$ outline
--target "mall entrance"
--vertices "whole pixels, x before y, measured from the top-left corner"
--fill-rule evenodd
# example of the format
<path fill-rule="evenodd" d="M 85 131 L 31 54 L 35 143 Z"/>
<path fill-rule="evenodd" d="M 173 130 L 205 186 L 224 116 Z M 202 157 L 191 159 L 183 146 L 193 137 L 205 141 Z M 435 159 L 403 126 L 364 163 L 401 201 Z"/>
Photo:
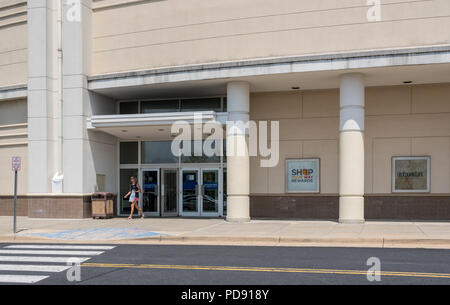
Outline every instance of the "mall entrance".
<path fill-rule="evenodd" d="M 174 157 L 169 150 L 171 141 L 141 141 L 137 142 L 120 142 L 120 154 L 121 158 L 119 187 L 121 196 L 119 201 L 118 216 L 128 216 L 131 210 L 131 204 L 122 196 L 128 192 L 130 177 L 135 175 L 141 187 L 141 192 L 139 204 L 147 217 L 222 217 L 226 215 L 226 164 L 223 157 L 208 157 L 204 156 L 182 157 Z M 140 152 L 134 159 L 130 155 L 135 151 Z"/>
<path fill-rule="evenodd" d="M 159 216 L 166 217 L 183 216 L 187 217 L 191 216 L 218 217 L 223 215 L 224 192 L 223 187 L 223 170 L 218 167 L 214 168 L 142 168 L 139 178 L 142 192 L 140 199 L 140 205 L 147 216 Z"/>

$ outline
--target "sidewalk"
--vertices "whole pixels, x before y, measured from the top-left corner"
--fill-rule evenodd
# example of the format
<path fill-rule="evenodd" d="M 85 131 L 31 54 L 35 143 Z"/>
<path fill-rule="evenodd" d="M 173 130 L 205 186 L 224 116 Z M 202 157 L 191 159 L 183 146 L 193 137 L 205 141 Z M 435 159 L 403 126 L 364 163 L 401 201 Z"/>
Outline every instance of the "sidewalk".
<path fill-rule="evenodd" d="M 312 246 L 379 247 L 434 248 L 450 249 L 450 223 L 424 222 L 367 222 L 363 224 L 340 224 L 330 221 L 308 221 L 254 220 L 248 223 L 229 223 L 221 219 L 150 218 L 129 220 L 125 218 L 117 218 L 105 220 L 84 219 L 80 220 L 62 219 L 32 219 L 25 217 L 18 217 L 17 227 L 20 232 L 16 235 L 12 234 L 12 217 L 0 216 L 0 242 L 51 242 L 128 244 L 183 244 L 285 246 Z"/>

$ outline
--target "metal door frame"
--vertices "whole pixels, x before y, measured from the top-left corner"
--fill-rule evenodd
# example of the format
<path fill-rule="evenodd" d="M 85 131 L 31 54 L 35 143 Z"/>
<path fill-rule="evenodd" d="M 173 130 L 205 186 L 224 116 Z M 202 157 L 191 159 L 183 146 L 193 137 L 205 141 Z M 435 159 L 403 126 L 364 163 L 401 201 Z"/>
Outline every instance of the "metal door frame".
<path fill-rule="evenodd" d="M 161 181 L 160 186 L 160 209 L 159 207 L 161 217 L 173 217 L 178 216 L 180 215 L 179 204 L 179 180 L 180 172 L 179 168 L 160 168 L 160 177 Z M 165 213 L 163 208 L 164 200 L 165 183 L 164 178 L 164 171 L 175 171 L 176 173 L 176 189 L 175 193 L 176 197 L 176 205 L 177 209 L 176 212 L 171 212 Z"/>
<path fill-rule="evenodd" d="M 157 179 L 158 181 L 156 190 L 157 194 L 157 211 L 155 212 L 146 212 L 144 211 L 145 216 L 153 217 L 157 216 L 161 216 L 161 194 L 160 189 L 161 181 L 160 172 L 160 168 L 150 167 L 142 167 L 139 171 L 139 179 L 141 188 L 141 192 L 139 200 L 139 205 L 142 210 L 143 208 L 144 186 L 143 187 L 144 182 L 143 177 L 143 173 L 147 171 L 152 171 L 157 172 Z"/>
<path fill-rule="evenodd" d="M 222 168 L 218 166 L 219 167 L 182 167 L 179 172 L 179 197 L 179 215 L 182 217 L 220 217 L 223 213 L 223 179 Z M 203 212 L 203 171 L 217 171 L 218 175 L 218 212 Z M 198 190 L 197 192 L 198 208 L 197 212 L 183 212 L 183 173 L 186 171 L 196 171 L 198 175 Z"/>
<path fill-rule="evenodd" d="M 179 215 L 183 217 L 197 217 L 201 215 L 201 197 L 200 193 L 201 179 L 201 169 L 197 167 L 183 167 L 180 169 L 179 180 Z M 198 179 L 197 180 L 197 195 L 196 193 L 198 206 L 197 208 L 197 212 L 184 212 L 183 209 L 183 173 L 187 171 L 196 171 Z"/>
<path fill-rule="evenodd" d="M 204 168 L 200 168 L 200 173 L 201 177 L 200 178 L 201 182 L 200 191 L 200 200 L 201 198 L 200 207 L 200 216 L 205 217 L 219 217 L 221 214 L 221 209 L 223 212 L 223 193 L 222 172 L 220 167 L 206 167 Z M 203 209 L 203 198 L 204 186 L 203 175 L 204 171 L 217 171 L 218 185 L 218 207 L 217 212 L 204 212 Z"/>

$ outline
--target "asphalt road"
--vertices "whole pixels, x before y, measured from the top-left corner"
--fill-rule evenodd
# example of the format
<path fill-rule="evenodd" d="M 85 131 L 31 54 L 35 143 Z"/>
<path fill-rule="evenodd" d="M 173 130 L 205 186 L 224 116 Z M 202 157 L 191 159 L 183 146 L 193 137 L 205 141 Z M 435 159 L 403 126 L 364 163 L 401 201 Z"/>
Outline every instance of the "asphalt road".
<path fill-rule="evenodd" d="M 218 246 L 122 245 L 104 247 L 100 245 L 90 245 L 85 247 L 78 245 L 64 245 L 0 244 L 0 280 L 1 284 L 10 284 L 14 281 L 31 283 L 35 285 L 64 284 L 73 285 L 77 284 L 92 285 L 99 284 L 192 285 L 282 285 L 321 284 L 358 284 L 367 285 L 390 284 L 450 284 L 450 250 L 400 249 L 342 248 L 260 247 Z M 67 280 L 67 272 L 71 271 L 64 260 L 72 257 L 82 257 L 86 260 L 81 265 L 79 282 L 71 282 Z M 368 282 L 367 277 L 367 260 L 373 257 L 378 258 L 381 264 L 381 282 Z"/>

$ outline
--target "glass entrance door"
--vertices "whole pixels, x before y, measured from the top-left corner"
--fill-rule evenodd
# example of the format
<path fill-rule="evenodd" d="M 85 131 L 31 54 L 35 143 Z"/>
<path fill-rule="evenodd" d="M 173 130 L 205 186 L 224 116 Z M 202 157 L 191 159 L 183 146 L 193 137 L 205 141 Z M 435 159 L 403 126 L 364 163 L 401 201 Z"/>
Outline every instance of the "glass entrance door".
<path fill-rule="evenodd" d="M 142 192 L 141 201 L 141 206 L 144 212 L 148 216 L 160 216 L 159 201 L 159 181 L 160 179 L 159 174 L 159 170 L 155 169 L 143 169 L 142 174 L 141 182 L 142 180 L 141 188 Z"/>
<path fill-rule="evenodd" d="M 201 169 L 201 178 L 202 183 L 201 190 L 201 208 L 202 206 L 201 213 L 202 216 L 219 216 L 219 209 L 221 198 L 220 199 L 221 193 L 219 174 L 219 169 Z"/>
<path fill-rule="evenodd" d="M 182 216 L 207 216 L 214 217 L 219 216 L 222 199 L 222 185 L 219 168 L 207 169 L 182 169 L 181 173 L 180 208 Z"/>
<path fill-rule="evenodd" d="M 199 193 L 200 177 L 198 169 L 183 169 L 181 176 L 181 186 L 180 207 L 182 216 L 200 216 L 200 197 Z"/>
<path fill-rule="evenodd" d="M 161 201 L 162 209 L 161 216 L 178 216 L 178 169 L 161 169 Z"/>

